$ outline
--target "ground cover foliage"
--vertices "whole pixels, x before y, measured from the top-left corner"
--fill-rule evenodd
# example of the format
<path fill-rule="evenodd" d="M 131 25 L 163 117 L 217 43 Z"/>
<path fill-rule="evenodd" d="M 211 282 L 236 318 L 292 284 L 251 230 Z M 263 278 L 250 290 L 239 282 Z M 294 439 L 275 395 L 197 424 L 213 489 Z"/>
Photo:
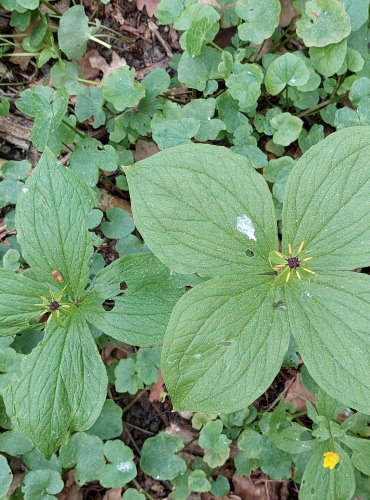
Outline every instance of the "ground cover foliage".
<path fill-rule="evenodd" d="M 369 0 L 213 0 L 171 0 L 52 2 L 45 0 L 0 0 L 2 75 L 0 90 L 0 261 L 0 498 L 51 499 L 237 498 L 365 499 L 370 497 L 369 301 L 370 61 L 368 46 Z M 12 137 L 11 123 L 28 123 L 27 138 Z"/>

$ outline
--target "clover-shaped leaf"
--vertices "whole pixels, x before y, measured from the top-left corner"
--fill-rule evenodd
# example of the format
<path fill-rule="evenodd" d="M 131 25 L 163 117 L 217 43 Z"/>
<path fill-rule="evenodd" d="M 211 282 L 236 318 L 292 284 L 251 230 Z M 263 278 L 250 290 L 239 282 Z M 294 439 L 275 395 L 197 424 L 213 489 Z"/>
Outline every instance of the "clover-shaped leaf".
<path fill-rule="evenodd" d="M 182 110 L 185 117 L 197 119 L 201 123 L 195 137 L 197 141 L 204 142 L 216 139 L 220 131 L 226 128 L 225 124 L 219 119 L 213 117 L 215 112 L 216 102 L 212 97 L 207 99 L 197 99 L 185 105 Z"/>
<path fill-rule="evenodd" d="M 117 440 L 112 441 L 107 441 L 104 445 L 104 454 L 109 463 L 102 468 L 99 473 L 98 479 L 104 488 L 120 488 L 136 477 L 137 472 L 136 467 L 133 461 L 134 456 L 132 450 L 121 441 Z"/>
<path fill-rule="evenodd" d="M 155 436 L 147 439 L 142 447 L 140 465 L 143 471 L 151 476 L 155 479 L 164 480 L 172 480 L 181 474 L 184 474 L 186 470 L 186 462 L 175 454 L 184 448 L 184 442 L 178 437 L 161 432 Z"/>
<path fill-rule="evenodd" d="M 199 469 L 192 471 L 189 476 L 188 481 L 189 488 L 191 491 L 198 492 L 206 492 L 211 490 L 211 484 L 208 480 L 206 476 L 206 473 L 202 470 Z"/>
<path fill-rule="evenodd" d="M 103 146 L 98 140 L 91 138 L 85 138 L 78 143 L 70 158 L 71 167 L 89 186 L 95 186 L 99 178 L 99 169 L 110 172 L 114 171 L 117 169 L 119 157 L 115 149 L 109 145 Z"/>
<path fill-rule="evenodd" d="M 77 95 L 75 110 L 75 114 L 79 121 L 84 121 L 93 116 L 94 120 L 93 123 L 93 127 L 97 128 L 104 125 L 106 117 L 105 113 L 102 108 L 104 103 L 103 89 L 99 88 L 86 88 Z"/>
<path fill-rule="evenodd" d="M 234 411 L 250 404 L 268 387 L 278 372 L 292 336 L 310 374 L 322 389 L 339 402 L 370 414 L 369 382 L 370 358 L 363 354 L 369 352 L 370 342 L 365 334 L 370 318 L 369 278 L 366 274 L 352 273 L 353 269 L 369 265 L 370 201 L 365 194 L 370 186 L 369 127 L 363 126 L 336 132 L 312 147 L 298 160 L 288 179 L 285 191 L 282 218 L 282 253 L 277 252 L 276 223 L 271 196 L 265 182 L 245 159 L 222 148 L 205 145 L 180 146 L 157 154 L 125 169 L 130 188 L 134 216 L 138 228 L 148 245 L 173 271 L 194 272 L 212 279 L 197 285 L 180 299 L 173 310 L 165 336 L 162 355 L 162 373 L 176 409 L 210 412 Z M 187 204 L 190 188 L 193 197 L 205 202 L 195 206 Z M 160 205 L 154 202 L 159 196 L 163 201 Z M 286 460 L 284 475 L 290 466 Z"/>
<path fill-rule="evenodd" d="M 115 387 L 117 392 L 127 392 L 131 394 L 135 394 L 144 387 L 143 382 L 137 373 L 135 359 L 129 358 L 127 359 L 121 359 L 118 364 L 115 368 L 114 373 L 116 378 L 115 383 Z"/>
<path fill-rule="evenodd" d="M 281 113 L 272 118 L 270 122 L 272 126 L 276 131 L 273 136 L 274 143 L 287 146 L 296 140 L 299 136 L 301 132 L 303 125 L 303 121 L 299 118 L 295 116 L 290 113 Z"/>
<path fill-rule="evenodd" d="M 126 66 L 115 69 L 112 73 L 110 73 L 104 81 L 103 90 L 103 94 L 106 100 L 111 103 L 118 111 L 122 111 L 127 108 L 136 106 L 145 95 L 145 86 L 141 83 L 135 82 L 135 70 Z"/>
<path fill-rule="evenodd" d="M 309 80 L 309 72 L 306 65 L 302 59 L 296 55 L 291 53 L 287 53 L 274 59 L 269 65 L 266 71 L 264 83 L 268 92 L 272 95 L 276 95 L 284 89 L 286 85 L 296 87 L 304 85 Z"/>
<path fill-rule="evenodd" d="M 231 442 L 222 432 L 223 428 L 223 423 L 219 420 L 215 420 L 207 423 L 200 432 L 199 440 L 199 444 L 205 451 L 204 460 L 210 467 L 214 468 L 223 465 L 229 457 L 230 452 L 230 448 L 229 446 Z"/>
<path fill-rule="evenodd" d="M 158 370 L 160 363 L 161 348 L 142 348 L 138 351 L 136 365 L 137 372 L 140 378 L 146 385 L 150 385 L 157 382 L 158 376 Z"/>
<path fill-rule="evenodd" d="M 253 106 L 257 101 L 261 93 L 261 86 L 263 79 L 263 73 L 261 67 L 256 64 L 240 64 L 234 65 L 234 72 L 226 79 L 225 83 L 228 88 L 230 93 L 233 98 L 238 100 L 241 108 Z"/>
<path fill-rule="evenodd" d="M 235 10 L 236 14 L 245 22 L 241 23 L 238 27 L 238 34 L 241 40 L 246 41 L 250 41 L 256 44 L 260 44 L 272 35 L 277 25 L 278 27 L 281 8 L 279 0 L 237 0 Z M 268 16 L 265 15 L 268 11 Z"/>
<path fill-rule="evenodd" d="M 103 451 L 103 442 L 97 436 L 89 435 L 83 432 L 79 432 L 74 434 L 68 443 L 60 448 L 59 458 L 59 462 L 63 468 L 74 469 L 74 477 L 77 484 L 82 485 L 90 481 L 97 480 L 99 475 L 100 470 L 104 467 L 105 463 Z"/>
<path fill-rule="evenodd" d="M 350 34 L 351 30 L 350 18 L 343 5 L 339 0 L 311 0 L 306 2 L 305 7 L 305 14 L 296 22 L 296 29 L 297 33 L 303 40 L 306 46 L 311 47 L 324 47 L 328 45 L 340 42 Z"/>

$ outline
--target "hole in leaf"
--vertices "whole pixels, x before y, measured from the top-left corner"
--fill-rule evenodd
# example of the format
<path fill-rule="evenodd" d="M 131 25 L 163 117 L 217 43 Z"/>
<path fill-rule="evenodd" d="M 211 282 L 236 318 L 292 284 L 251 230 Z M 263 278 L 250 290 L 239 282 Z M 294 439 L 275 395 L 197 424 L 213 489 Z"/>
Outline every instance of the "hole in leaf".
<path fill-rule="evenodd" d="M 103 306 L 104 310 L 109 312 L 110 311 L 114 309 L 115 305 L 115 301 L 110 299 L 107 299 L 103 304 Z"/>
<path fill-rule="evenodd" d="M 253 257 L 254 255 L 254 253 L 249 249 L 247 249 L 245 253 L 246 253 L 247 257 Z"/>
<path fill-rule="evenodd" d="M 126 290 L 128 287 L 127 283 L 123 281 L 123 282 L 120 283 L 120 290 Z"/>

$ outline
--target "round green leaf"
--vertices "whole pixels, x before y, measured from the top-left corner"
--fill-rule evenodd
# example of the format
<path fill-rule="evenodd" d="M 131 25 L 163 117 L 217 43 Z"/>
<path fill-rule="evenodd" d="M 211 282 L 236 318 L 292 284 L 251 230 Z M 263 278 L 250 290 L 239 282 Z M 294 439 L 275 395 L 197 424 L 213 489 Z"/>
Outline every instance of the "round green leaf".
<path fill-rule="evenodd" d="M 178 437 L 161 432 L 155 436 L 146 440 L 142 448 L 140 464 L 143 471 L 155 479 L 164 480 L 172 480 L 178 476 L 185 473 L 187 467 L 185 461 L 175 454 L 184 448 L 184 442 Z"/>
<path fill-rule="evenodd" d="M 59 23 L 58 36 L 58 41 L 60 49 L 66 54 L 69 59 L 76 60 L 80 60 L 86 51 L 87 43 L 90 38 L 90 32 L 88 24 L 89 20 L 85 13 L 84 7 L 81 5 L 75 5 L 67 10 L 62 16 Z"/>
<path fill-rule="evenodd" d="M 297 33 L 303 40 L 307 47 L 324 47 L 327 45 L 340 42 L 350 34 L 351 30 L 350 18 L 343 5 L 339 0 L 314 0 L 306 2 L 305 13 L 296 23 L 296 29 Z"/>
<path fill-rule="evenodd" d="M 321 74 L 327 77 L 334 75 L 341 67 L 345 59 L 347 51 L 347 40 L 345 39 L 338 43 L 326 45 L 325 47 L 310 47 L 309 52 L 311 62 L 314 68 Z"/>
<path fill-rule="evenodd" d="M 101 229 L 103 233 L 107 238 L 114 239 L 124 238 L 125 237 L 134 231 L 135 227 L 134 221 L 128 212 L 118 207 L 114 207 L 107 209 L 106 214 L 108 221 L 101 223 Z"/>
<path fill-rule="evenodd" d="M 95 423 L 86 433 L 91 434 L 98 436 L 102 440 L 112 439 L 118 437 L 122 434 L 123 427 L 122 420 L 122 408 L 113 401 L 109 399 L 105 401 L 105 402 L 100 415 Z"/>
<path fill-rule="evenodd" d="M 124 493 L 122 497 L 122 500 L 145 500 L 145 495 L 132 488 L 128 488 Z"/>
<path fill-rule="evenodd" d="M 7 462 L 6 458 L 2 455 L 0 455 L 0 496 L 5 498 L 7 495 L 13 476 L 12 472 Z"/>
<path fill-rule="evenodd" d="M 294 54 L 290 53 L 287 53 L 274 59 L 269 65 L 266 71 L 264 83 L 268 92 L 272 95 L 276 95 L 284 89 L 286 85 L 297 87 L 305 84 L 309 78 L 309 71 L 306 65 L 302 59 Z"/>
<path fill-rule="evenodd" d="M 359 30 L 364 24 L 368 20 L 369 14 L 369 6 L 370 0 L 340 0 L 344 6 L 350 18 L 352 30 L 352 32 Z"/>
<path fill-rule="evenodd" d="M 192 56 L 186 50 L 181 56 L 178 67 L 178 78 L 180 82 L 185 84 L 190 88 L 194 88 L 200 91 L 204 91 L 208 80 L 217 78 L 219 77 L 218 66 L 221 61 L 221 56 L 218 50 L 204 45 L 198 56 Z"/>
<path fill-rule="evenodd" d="M 349 94 L 349 98 L 353 104 L 358 104 L 361 98 L 370 95 L 370 79 L 366 77 L 362 77 L 354 81 L 350 90 Z"/>
<path fill-rule="evenodd" d="M 235 8 L 236 13 L 244 22 L 238 26 L 238 34 L 240 39 L 244 41 L 250 41 L 256 44 L 261 44 L 265 39 L 270 38 L 279 23 L 281 7 L 279 0 L 237 0 Z"/>
<path fill-rule="evenodd" d="M 31 471 L 27 473 L 23 481 L 22 490 L 25 500 L 32 500 L 36 499 L 45 500 L 49 500 L 56 499 L 56 494 L 61 492 L 64 486 L 64 482 L 62 480 L 59 472 L 45 469 L 47 470 L 41 470 Z"/>

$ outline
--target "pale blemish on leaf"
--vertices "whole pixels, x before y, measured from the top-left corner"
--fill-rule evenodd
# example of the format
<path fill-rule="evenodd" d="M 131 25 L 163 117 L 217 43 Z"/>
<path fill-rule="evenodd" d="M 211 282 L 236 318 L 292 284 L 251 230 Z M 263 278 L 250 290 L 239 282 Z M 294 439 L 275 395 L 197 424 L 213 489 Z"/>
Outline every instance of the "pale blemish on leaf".
<path fill-rule="evenodd" d="M 245 214 L 241 215 L 243 216 L 238 216 L 237 219 L 236 228 L 240 233 L 244 234 L 251 240 L 257 241 L 255 235 L 255 229 L 252 220 Z"/>
<path fill-rule="evenodd" d="M 124 462 L 120 462 L 116 465 L 116 469 L 121 472 L 128 472 L 128 471 L 132 470 L 133 466 L 132 462 L 126 461 L 122 461 Z"/>

